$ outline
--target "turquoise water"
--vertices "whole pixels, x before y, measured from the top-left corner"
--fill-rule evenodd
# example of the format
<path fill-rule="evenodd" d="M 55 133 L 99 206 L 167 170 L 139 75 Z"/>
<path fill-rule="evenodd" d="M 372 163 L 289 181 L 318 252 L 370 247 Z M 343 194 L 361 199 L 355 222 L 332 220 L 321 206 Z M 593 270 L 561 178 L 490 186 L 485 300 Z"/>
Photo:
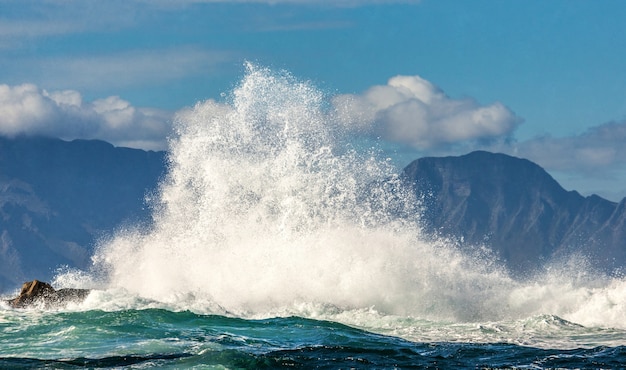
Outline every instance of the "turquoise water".
<path fill-rule="evenodd" d="M 168 174 L 145 202 L 153 211 L 150 226 L 123 225 L 96 243 L 89 270 L 62 269 L 51 284 L 56 288 L 93 288 L 85 302 L 56 311 L 0 309 L 0 368 L 281 368 L 585 368 L 617 368 L 626 366 L 626 279 L 604 276 L 591 270 L 582 255 L 547 262 L 546 269 L 515 278 L 487 250 L 425 235 L 420 227 L 421 202 L 403 184 L 394 167 L 376 151 L 352 147 L 358 123 L 346 121 L 318 89 L 287 74 L 250 65 L 242 81 L 222 102 L 204 101 L 178 115 L 168 151 Z"/>
<path fill-rule="evenodd" d="M 577 327 L 573 331 L 569 323 L 561 322 L 552 327 L 553 334 L 569 336 L 572 344 L 579 340 L 583 348 L 559 349 L 535 347 L 503 342 L 467 342 L 458 337 L 456 342 L 437 341 L 431 342 L 413 341 L 374 333 L 335 322 L 294 317 L 259 319 L 244 319 L 216 315 L 196 314 L 189 311 L 175 312 L 155 308 L 136 310 L 104 311 L 100 310 L 53 312 L 0 310 L 0 369 L 35 368 L 218 368 L 450 368 L 600 368 L 617 368 L 626 366 L 626 346 L 591 345 L 586 340 L 615 342 L 624 341 L 626 335 L 624 331 L 591 329 Z M 474 330 L 478 333 L 494 330 L 477 326 Z M 540 321 L 559 319 L 543 317 L 535 320 Z M 452 333 L 460 329 L 441 327 Z M 422 323 L 423 326 L 437 326 L 442 324 Z M 542 335 L 535 327 L 534 335 Z"/>

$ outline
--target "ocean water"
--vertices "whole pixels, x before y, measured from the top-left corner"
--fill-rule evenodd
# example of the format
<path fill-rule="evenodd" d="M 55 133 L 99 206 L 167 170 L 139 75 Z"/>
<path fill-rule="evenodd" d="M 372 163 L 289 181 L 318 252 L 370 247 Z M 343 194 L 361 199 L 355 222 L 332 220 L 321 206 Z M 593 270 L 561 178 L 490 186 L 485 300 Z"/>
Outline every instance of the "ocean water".
<path fill-rule="evenodd" d="M 626 279 L 598 274 L 579 255 L 556 261 L 522 279 L 514 277 L 486 250 L 423 234 L 420 224 L 421 202 L 404 188 L 395 168 L 374 148 L 355 147 L 350 125 L 319 89 L 284 72 L 248 65 L 245 77 L 222 101 L 203 101 L 176 117 L 176 134 L 170 139 L 168 174 L 147 201 L 154 213 L 150 225 L 125 225 L 98 242 L 89 271 L 61 269 L 52 284 L 57 288 L 69 287 L 94 289 L 84 302 L 57 309 L 14 309 L 0 305 L 0 368 L 459 368 L 626 368 Z"/>

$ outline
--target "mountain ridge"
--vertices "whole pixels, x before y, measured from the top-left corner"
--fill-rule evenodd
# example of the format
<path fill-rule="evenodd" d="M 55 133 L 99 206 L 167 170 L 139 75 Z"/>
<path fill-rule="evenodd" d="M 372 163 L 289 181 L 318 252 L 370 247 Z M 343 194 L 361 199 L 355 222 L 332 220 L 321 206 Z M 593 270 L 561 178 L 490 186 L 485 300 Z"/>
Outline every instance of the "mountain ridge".
<path fill-rule="evenodd" d="M 59 266 L 83 269 L 90 265 L 90 258 L 99 239 L 126 225 L 150 223 L 152 214 L 145 197 L 156 190 L 167 169 L 166 153 L 116 147 L 103 141 L 91 140 L 66 141 L 42 137 L 20 137 L 9 139 L 0 137 L 0 292 L 20 286 L 23 282 L 34 278 L 50 280 Z M 552 260 L 579 254 L 587 257 L 592 265 L 610 274 L 626 267 L 626 199 L 616 203 L 594 195 L 585 197 L 574 191 L 566 191 L 546 171 L 531 161 L 502 154 L 479 151 L 456 157 L 426 157 L 415 160 L 401 171 L 406 183 L 423 202 L 422 214 L 418 215 L 427 235 L 440 235 L 462 240 L 461 246 L 485 246 L 492 250 L 516 276 L 535 270 Z"/>
<path fill-rule="evenodd" d="M 155 188 L 165 169 L 165 152 L 148 152 L 136 149 L 118 148 L 106 142 L 94 140 L 81 140 L 67 141 L 42 137 L 20 137 L 9 139 L 0 137 L 0 292 L 4 286 L 16 286 L 35 277 L 49 281 L 58 265 L 85 269 L 89 263 L 93 248 L 97 240 L 124 223 L 147 222 L 151 216 L 144 201 L 145 193 Z"/>
<path fill-rule="evenodd" d="M 546 261 L 576 252 L 582 253 L 589 261 L 607 271 L 621 268 L 626 262 L 626 246 L 623 240 L 625 219 L 624 205 L 626 199 L 617 204 L 595 195 L 584 197 L 575 191 L 566 191 L 543 168 L 528 160 L 499 153 L 477 151 L 465 155 L 452 157 L 424 157 L 411 162 L 403 171 L 419 197 L 425 201 L 424 223 L 428 231 L 461 238 L 467 243 L 486 245 L 498 253 L 512 270 L 521 271 L 540 267 L 539 261 Z"/>

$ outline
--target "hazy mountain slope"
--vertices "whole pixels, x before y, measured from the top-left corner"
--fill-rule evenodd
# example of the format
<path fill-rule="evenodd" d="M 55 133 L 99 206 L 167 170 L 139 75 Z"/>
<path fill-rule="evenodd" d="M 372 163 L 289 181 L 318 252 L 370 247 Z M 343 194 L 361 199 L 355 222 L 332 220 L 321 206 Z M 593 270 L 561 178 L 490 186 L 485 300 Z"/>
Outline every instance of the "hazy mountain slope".
<path fill-rule="evenodd" d="M 106 142 L 81 140 L 69 142 L 45 138 L 0 139 L 0 292 L 17 287 L 25 280 L 52 278 L 55 268 L 62 265 L 83 268 L 89 266 L 94 244 L 99 237 L 110 235 L 120 224 L 150 221 L 150 213 L 144 202 L 145 194 L 155 189 L 165 170 L 165 153 L 114 147 Z M 626 265 L 626 199 L 618 204 L 596 196 L 584 197 L 574 191 L 566 191 L 539 166 L 527 160 L 485 152 L 476 152 L 458 157 L 418 159 L 404 169 L 405 178 L 425 202 L 423 220 L 428 232 L 463 237 L 464 243 L 489 245 L 516 274 L 538 267 L 545 261 L 578 252 L 588 255 L 594 263 L 609 271 Z"/>
<path fill-rule="evenodd" d="M 147 191 L 154 189 L 165 168 L 163 152 L 149 152 L 125 148 L 116 148 L 105 142 L 80 140 L 69 142 L 56 139 L 40 138 L 20 138 L 12 139 L 0 138 L 0 291 L 3 285 L 11 286 L 33 278 L 48 279 L 52 276 L 55 266 L 66 265 L 86 268 L 95 240 L 102 235 L 109 233 L 126 220 L 138 221 L 147 219 L 150 215 L 144 204 L 144 197 Z"/>
<path fill-rule="evenodd" d="M 458 237 L 471 244 L 484 244 L 495 250 L 511 269 L 518 272 L 537 267 L 551 258 L 569 255 L 572 251 L 580 251 L 598 265 L 607 270 L 622 266 L 626 261 L 624 233 L 625 220 L 624 203 L 617 204 L 596 196 L 584 197 L 574 191 L 566 191 L 543 169 L 530 161 L 505 155 L 478 151 L 460 157 L 423 158 L 416 160 L 403 170 L 407 177 L 414 185 L 417 194 L 425 199 L 424 221 L 430 231 Z"/>

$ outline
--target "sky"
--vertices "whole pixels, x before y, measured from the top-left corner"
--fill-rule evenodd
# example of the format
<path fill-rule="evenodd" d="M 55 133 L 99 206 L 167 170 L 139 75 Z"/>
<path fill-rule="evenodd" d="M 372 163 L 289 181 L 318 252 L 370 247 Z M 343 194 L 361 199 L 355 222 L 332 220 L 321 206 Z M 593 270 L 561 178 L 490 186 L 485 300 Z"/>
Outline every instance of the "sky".
<path fill-rule="evenodd" d="M 47 135 L 67 139 L 101 139 L 117 145 L 152 150 L 165 149 L 174 114 L 207 99 L 219 99 L 234 88 L 244 75 L 246 61 L 277 70 L 287 70 L 296 78 L 310 82 L 325 93 L 329 102 L 349 124 L 353 136 L 375 139 L 399 167 L 423 156 L 462 155 L 477 149 L 500 152 L 532 160 L 548 171 L 565 188 L 589 195 L 594 193 L 616 202 L 626 197 L 626 38 L 623 23 L 626 16 L 626 2 L 619 0 L 395 0 L 104 0 L 0 0 L 0 135 L 11 137 L 23 134 Z"/>

